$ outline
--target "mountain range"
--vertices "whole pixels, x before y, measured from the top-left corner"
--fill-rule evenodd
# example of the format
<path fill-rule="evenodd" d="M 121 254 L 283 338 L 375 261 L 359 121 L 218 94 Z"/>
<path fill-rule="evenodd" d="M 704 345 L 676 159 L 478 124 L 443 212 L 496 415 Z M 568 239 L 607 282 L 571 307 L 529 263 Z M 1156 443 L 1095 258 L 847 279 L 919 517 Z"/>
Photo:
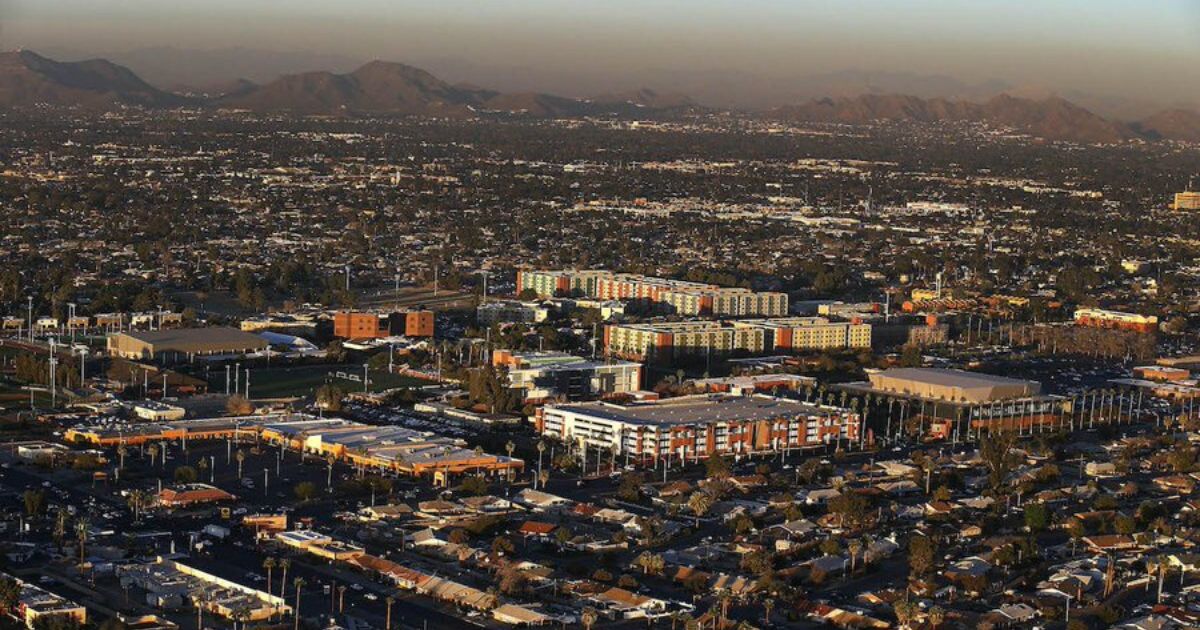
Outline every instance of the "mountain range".
<path fill-rule="evenodd" d="M 0 107 L 18 107 L 45 104 L 91 108 L 108 108 L 126 105 L 160 108 L 186 106 L 334 115 L 398 115 L 464 117 L 484 112 L 503 112 L 539 117 L 602 115 L 655 116 L 697 111 L 702 108 L 688 97 L 649 90 L 607 93 L 587 100 L 534 92 L 507 93 L 463 84 L 453 85 L 424 70 L 399 63 L 373 61 L 345 73 L 323 71 L 288 74 L 262 84 L 243 79 L 204 89 L 178 93 L 156 88 L 123 66 L 101 59 L 67 62 L 56 61 L 27 50 L 0 53 Z M 1135 139 L 1200 141 L 1200 114 L 1188 109 L 1170 109 L 1131 123 L 1108 119 L 1061 97 L 1025 98 L 1003 93 L 982 101 L 873 92 L 859 95 L 827 96 L 776 108 L 761 114 L 767 117 L 792 121 L 856 124 L 887 120 L 921 123 L 974 122 L 1012 129 L 1047 139 L 1094 143 L 1109 143 Z"/>

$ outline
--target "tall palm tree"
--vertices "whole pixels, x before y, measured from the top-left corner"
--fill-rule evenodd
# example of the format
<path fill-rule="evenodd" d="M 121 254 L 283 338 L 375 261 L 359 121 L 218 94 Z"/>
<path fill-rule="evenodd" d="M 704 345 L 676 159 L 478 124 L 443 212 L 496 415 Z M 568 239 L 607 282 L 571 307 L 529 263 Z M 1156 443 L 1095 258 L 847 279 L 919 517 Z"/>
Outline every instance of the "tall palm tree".
<path fill-rule="evenodd" d="M 770 627 L 771 623 L 770 619 L 772 611 L 775 605 L 775 602 L 773 598 L 767 597 L 762 602 L 764 610 L 764 627 Z"/>
<path fill-rule="evenodd" d="M 156 444 L 152 444 L 146 449 L 150 457 L 150 462 L 152 467 L 154 467 L 157 456 L 159 452 L 159 446 Z"/>
<path fill-rule="evenodd" d="M 300 612 L 300 597 L 302 589 L 306 582 L 301 576 L 294 579 L 295 595 L 294 618 L 294 630 L 299 630 L 300 621 L 301 617 Z"/>
<path fill-rule="evenodd" d="M 238 467 L 238 479 L 242 478 L 242 474 L 244 461 L 246 457 L 245 453 L 242 449 L 238 449 L 235 455 Z"/>
<path fill-rule="evenodd" d="M 119 470 L 123 470 L 124 468 L 125 459 L 128 454 L 128 447 L 123 443 L 118 446 L 117 451 L 119 458 Z"/>
<path fill-rule="evenodd" d="M 273 581 L 272 577 L 273 569 L 278 565 L 274 557 L 268 556 L 263 560 L 262 565 L 267 574 L 267 592 L 269 597 L 273 591 Z"/>
<path fill-rule="evenodd" d="M 79 545 L 80 563 L 81 568 L 85 562 L 85 548 L 89 533 L 89 529 L 90 525 L 87 519 L 81 517 L 76 522 L 76 533 Z"/>
<path fill-rule="evenodd" d="M 291 565 L 291 560 L 285 557 L 280 559 L 278 562 L 278 566 L 281 570 L 281 585 L 280 598 L 286 598 L 287 573 Z"/>
<path fill-rule="evenodd" d="M 929 620 L 933 630 L 936 630 L 945 619 L 946 613 L 944 609 L 935 605 L 929 610 Z"/>
<path fill-rule="evenodd" d="M 395 601 L 394 597 L 388 596 L 385 600 L 386 607 L 385 630 L 391 630 L 391 610 L 393 605 Z"/>

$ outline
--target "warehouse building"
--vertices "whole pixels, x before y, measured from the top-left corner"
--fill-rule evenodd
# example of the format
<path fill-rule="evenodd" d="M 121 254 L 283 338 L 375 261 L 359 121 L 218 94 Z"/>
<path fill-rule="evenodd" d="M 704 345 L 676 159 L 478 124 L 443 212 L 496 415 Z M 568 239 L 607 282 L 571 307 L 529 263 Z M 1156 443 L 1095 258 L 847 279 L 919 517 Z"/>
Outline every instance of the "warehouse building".
<path fill-rule="evenodd" d="M 107 348 L 110 355 L 135 360 L 153 360 L 166 363 L 188 361 L 204 357 L 238 356 L 263 350 L 269 345 L 261 337 L 232 328 L 214 327 L 132 332 L 110 334 L 107 339 Z"/>
<path fill-rule="evenodd" d="M 647 461 L 663 458 L 703 458 L 713 455 L 742 455 L 826 446 L 840 442 L 858 444 L 865 437 L 860 428 L 860 416 L 848 409 L 759 395 L 703 394 L 636 403 L 593 402 L 544 406 L 535 419 L 535 426 L 540 433 L 568 441 L 608 450 L 617 455 Z"/>

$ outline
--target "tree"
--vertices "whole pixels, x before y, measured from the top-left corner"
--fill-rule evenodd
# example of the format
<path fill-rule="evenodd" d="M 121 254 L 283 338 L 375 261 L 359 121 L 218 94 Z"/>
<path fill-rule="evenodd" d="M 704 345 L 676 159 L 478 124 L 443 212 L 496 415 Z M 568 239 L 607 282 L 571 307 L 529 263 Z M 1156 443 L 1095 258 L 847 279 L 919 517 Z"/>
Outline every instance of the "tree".
<path fill-rule="evenodd" d="M 281 570 L 281 588 L 280 597 L 282 598 L 286 597 L 287 573 L 291 565 L 291 560 L 288 558 L 283 558 L 278 561 L 278 565 Z"/>
<path fill-rule="evenodd" d="M 243 449 L 238 449 L 235 454 L 235 459 L 237 463 L 237 475 L 239 479 L 242 478 L 243 472 L 243 465 L 246 458 L 246 455 Z"/>
<path fill-rule="evenodd" d="M 498 536 L 493 540 L 492 547 L 492 552 L 500 554 L 511 554 L 515 551 L 515 547 L 510 539 L 504 536 Z"/>
<path fill-rule="evenodd" d="M 488 490 L 487 480 L 483 477 L 478 475 L 473 475 L 465 478 L 460 486 L 460 491 L 470 496 L 481 496 L 487 494 Z"/>
<path fill-rule="evenodd" d="M 635 562 L 643 571 L 645 575 L 653 574 L 657 575 L 663 571 L 665 567 L 665 561 L 661 555 L 645 551 L 636 558 Z"/>
<path fill-rule="evenodd" d="M 232 415 L 239 416 L 248 415 L 253 412 L 253 404 L 243 396 L 239 394 L 234 394 L 226 401 L 226 411 Z"/>
<path fill-rule="evenodd" d="M 39 490 L 26 490 L 22 495 L 26 515 L 30 517 L 37 517 L 45 510 L 45 500 L 44 493 Z"/>
<path fill-rule="evenodd" d="M 918 579 L 924 577 L 933 567 L 935 555 L 935 548 L 932 540 L 925 536 L 913 534 L 909 542 L 909 561 L 912 577 Z"/>
<path fill-rule="evenodd" d="M 310 501 L 316 496 L 317 492 L 315 484 L 309 481 L 304 481 L 295 485 L 293 491 L 297 498 L 304 502 Z"/>
<path fill-rule="evenodd" d="M 939 606 L 935 606 L 931 607 L 928 613 L 928 617 L 933 630 L 936 630 L 944 622 L 946 615 L 946 611 Z"/>
<path fill-rule="evenodd" d="M 695 516 L 695 526 L 699 527 L 699 518 L 711 508 L 713 503 L 712 497 L 706 493 L 701 491 L 697 491 L 692 493 L 688 501 L 688 506 Z"/>
<path fill-rule="evenodd" d="M 706 474 L 708 479 L 723 479 L 729 477 L 731 470 L 730 463 L 725 457 L 714 456 L 708 458 L 705 462 Z"/>
<path fill-rule="evenodd" d="M 0 608 L 10 612 L 14 611 L 19 602 L 22 588 L 18 581 L 10 577 L 2 577 L 0 580 Z"/>
<path fill-rule="evenodd" d="M 863 542 L 857 539 L 854 539 L 849 542 L 847 547 L 850 554 L 851 566 L 851 572 L 853 573 L 856 567 L 857 556 L 863 551 Z"/>
<path fill-rule="evenodd" d="M 190 466 L 184 465 L 176 468 L 174 472 L 174 480 L 178 483 L 193 483 L 197 481 L 198 475 L 197 470 Z M 202 458 L 201 463 L 205 462 Z"/>
<path fill-rule="evenodd" d="M 831 513 L 837 514 L 843 519 L 843 525 L 849 528 L 853 528 L 865 522 L 868 515 L 869 503 L 866 498 L 852 491 L 846 491 L 829 501 L 829 509 Z"/>
<path fill-rule="evenodd" d="M 1025 506 L 1024 518 L 1026 526 L 1033 532 L 1040 532 L 1045 530 L 1049 525 L 1050 517 L 1049 512 L 1044 504 L 1038 503 L 1030 503 Z"/>
<path fill-rule="evenodd" d="M 345 391 L 335 385 L 326 384 L 316 390 L 315 398 L 317 405 L 326 410 L 336 412 L 342 410 L 342 404 L 346 395 Z"/>
<path fill-rule="evenodd" d="M 580 620 L 585 629 L 586 630 L 591 630 L 592 627 L 598 619 L 598 613 L 594 608 L 586 607 L 581 614 Z"/>
<path fill-rule="evenodd" d="M 644 478 L 640 473 L 629 472 L 621 475 L 617 490 L 617 496 L 623 500 L 629 502 L 637 502 L 641 497 L 641 487 L 645 482 Z"/>
<path fill-rule="evenodd" d="M 273 575 L 272 577 L 273 569 L 278 565 L 274 557 L 268 556 L 263 560 L 262 565 L 267 574 L 267 592 L 269 597 L 273 591 Z"/>
<path fill-rule="evenodd" d="M 302 589 L 306 582 L 301 576 L 294 579 L 295 596 L 296 598 L 294 608 L 294 630 L 299 630 L 301 616 L 300 611 L 300 602 Z"/>
<path fill-rule="evenodd" d="M 990 433 L 982 440 L 980 450 L 981 457 L 988 471 L 989 483 L 994 493 L 999 490 L 1020 460 L 1019 456 L 1013 452 L 1016 437 L 1014 433 L 1009 431 L 1001 431 L 996 433 Z"/>

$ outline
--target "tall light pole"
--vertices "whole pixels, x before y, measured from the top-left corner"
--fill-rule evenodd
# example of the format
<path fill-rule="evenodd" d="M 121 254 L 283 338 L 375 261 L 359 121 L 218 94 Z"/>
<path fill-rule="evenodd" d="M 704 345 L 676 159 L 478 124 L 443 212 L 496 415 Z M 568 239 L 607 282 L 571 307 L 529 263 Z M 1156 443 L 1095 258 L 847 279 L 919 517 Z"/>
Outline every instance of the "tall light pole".
<path fill-rule="evenodd" d="M 73 344 L 76 339 L 74 322 L 76 315 L 76 304 L 72 302 L 67 304 L 69 308 L 68 323 L 68 328 L 70 329 L 72 342 Z"/>
<path fill-rule="evenodd" d="M 368 370 L 369 366 L 368 362 L 363 364 L 364 373 L 363 375 L 364 393 L 368 392 L 369 375 Z"/>
<path fill-rule="evenodd" d="M 350 289 L 350 281 L 351 267 L 348 263 L 345 267 L 345 289 L 348 293 Z"/>
<path fill-rule="evenodd" d="M 55 353 L 56 347 L 56 341 L 52 336 L 49 340 L 50 349 L 49 366 L 49 374 L 51 401 L 51 409 L 56 408 L 56 374 L 57 358 Z"/>
<path fill-rule="evenodd" d="M 86 359 L 88 352 L 86 348 L 79 348 L 80 364 L 80 387 L 82 388 L 85 381 L 85 375 Z"/>
<path fill-rule="evenodd" d="M 33 299 L 32 295 L 27 296 L 28 306 L 28 326 L 29 340 L 31 344 L 34 340 L 33 327 L 33 318 L 32 313 L 33 303 Z"/>

